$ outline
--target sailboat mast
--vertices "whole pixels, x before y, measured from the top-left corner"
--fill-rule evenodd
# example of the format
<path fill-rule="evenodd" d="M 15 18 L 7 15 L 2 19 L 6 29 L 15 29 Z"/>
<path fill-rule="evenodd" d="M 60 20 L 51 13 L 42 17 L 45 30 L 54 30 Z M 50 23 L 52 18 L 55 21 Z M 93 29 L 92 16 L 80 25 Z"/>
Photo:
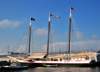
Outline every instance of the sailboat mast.
<path fill-rule="evenodd" d="M 30 20 L 29 31 L 29 48 L 28 53 L 30 53 L 30 47 L 31 35 L 31 22 Z"/>
<path fill-rule="evenodd" d="M 49 17 L 48 28 L 48 34 L 47 45 L 47 52 L 46 56 L 48 56 L 49 50 L 49 40 L 50 28 L 50 15 L 49 13 Z"/>
<path fill-rule="evenodd" d="M 68 57 L 70 60 L 70 46 L 71 34 L 71 7 L 70 10 L 70 14 L 69 25 L 69 41 L 68 52 L 69 57 Z"/>

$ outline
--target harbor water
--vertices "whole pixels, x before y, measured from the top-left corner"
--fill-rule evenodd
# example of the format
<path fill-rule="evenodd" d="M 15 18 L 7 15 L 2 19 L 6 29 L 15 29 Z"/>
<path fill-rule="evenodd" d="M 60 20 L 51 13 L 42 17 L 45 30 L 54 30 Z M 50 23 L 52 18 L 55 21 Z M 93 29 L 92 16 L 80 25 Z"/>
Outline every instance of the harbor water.
<path fill-rule="evenodd" d="M 11 71 L 10 69 L 10 71 L 6 71 L 5 69 L 5 71 L 3 70 L 0 72 L 100 72 L 100 67 L 38 67 L 34 68 L 30 68 L 21 70 L 15 70 Z"/>

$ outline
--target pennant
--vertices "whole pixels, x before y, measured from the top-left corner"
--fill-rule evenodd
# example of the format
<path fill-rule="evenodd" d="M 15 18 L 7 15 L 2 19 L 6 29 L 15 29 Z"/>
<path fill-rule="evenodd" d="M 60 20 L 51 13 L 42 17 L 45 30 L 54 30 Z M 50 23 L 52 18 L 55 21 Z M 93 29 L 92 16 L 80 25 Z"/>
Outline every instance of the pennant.
<path fill-rule="evenodd" d="M 60 16 L 53 16 L 51 13 L 50 16 L 56 18 L 60 18 Z"/>
<path fill-rule="evenodd" d="M 56 18 L 61 18 L 58 16 L 53 16 Z"/>
<path fill-rule="evenodd" d="M 50 16 L 53 16 L 51 13 Z"/>
<path fill-rule="evenodd" d="M 72 7 L 71 8 L 72 11 L 76 11 L 76 9 Z"/>
<path fill-rule="evenodd" d="M 30 19 L 33 21 L 35 21 L 35 19 L 33 18 Z"/>

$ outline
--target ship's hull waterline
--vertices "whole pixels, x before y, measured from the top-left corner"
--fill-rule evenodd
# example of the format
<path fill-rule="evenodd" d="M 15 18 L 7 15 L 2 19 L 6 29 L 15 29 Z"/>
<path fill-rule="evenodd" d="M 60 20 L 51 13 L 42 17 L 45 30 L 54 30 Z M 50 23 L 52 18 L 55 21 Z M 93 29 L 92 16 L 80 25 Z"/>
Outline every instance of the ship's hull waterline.
<path fill-rule="evenodd" d="M 64 62 L 52 61 L 54 62 L 50 61 L 39 61 L 41 62 L 37 61 L 39 62 L 20 62 L 22 66 L 36 67 L 89 67 L 94 65 L 95 63 L 96 62 L 91 63 L 87 61 L 88 62 Z"/>

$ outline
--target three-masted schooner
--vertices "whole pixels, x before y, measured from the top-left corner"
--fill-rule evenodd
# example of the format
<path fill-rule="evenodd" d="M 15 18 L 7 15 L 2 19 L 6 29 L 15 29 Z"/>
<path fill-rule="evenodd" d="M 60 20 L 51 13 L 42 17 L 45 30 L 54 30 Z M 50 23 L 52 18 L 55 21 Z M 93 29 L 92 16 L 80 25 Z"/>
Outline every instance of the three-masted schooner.
<path fill-rule="evenodd" d="M 52 66 L 50 67 L 55 66 L 59 67 L 72 66 L 80 66 L 78 67 L 86 66 L 90 66 L 95 63 L 95 60 L 94 59 L 90 59 L 88 56 L 93 54 L 90 52 L 86 53 L 82 53 L 72 54 L 70 52 L 70 46 L 71 32 L 71 10 L 74 11 L 75 11 L 75 9 L 71 7 L 70 9 L 70 13 L 69 26 L 69 43 L 68 50 L 68 54 L 64 55 L 60 55 L 52 57 L 51 58 L 48 56 L 49 52 L 49 40 L 50 26 L 50 16 L 57 17 L 52 15 L 53 14 L 49 14 L 49 18 L 48 29 L 48 34 L 47 47 L 47 51 L 46 55 L 45 55 L 43 60 L 37 60 L 31 61 L 33 60 L 29 61 L 31 60 L 24 60 L 26 59 L 20 60 L 16 59 L 17 62 L 21 63 L 21 65 L 26 66 L 30 66 L 37 67 L 37 66 L 41 67 L 45 67 Z M 29 29 L 30 27 L 30 33 L 29 31 L 30 34 L 29 35 L 31 34 L 31 24 L 30 22 Z M 30 45 L 29 47 L 29 54 L 30 52 Z M 29 36 L 29 42 L 30 41 L 30 37 L 32 36 Z M 57 60 L 53 60 L 56 58 L 57 58 Z"/>

